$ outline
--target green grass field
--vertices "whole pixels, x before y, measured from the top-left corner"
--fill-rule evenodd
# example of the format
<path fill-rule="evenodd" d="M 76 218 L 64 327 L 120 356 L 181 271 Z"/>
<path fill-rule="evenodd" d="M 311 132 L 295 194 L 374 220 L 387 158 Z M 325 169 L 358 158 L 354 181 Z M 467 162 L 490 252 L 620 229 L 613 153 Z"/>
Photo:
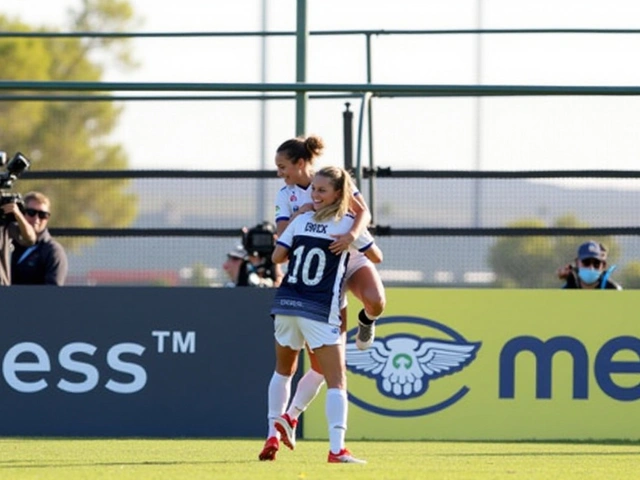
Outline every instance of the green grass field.
<path fill-rule="evenodd" d="M 431 442 L 347 442 L 355 455 L 369 460 L 367 465 L 326 464 L 328 442 L 300 440 L 294 453 L 282 448 L 275 462 L 258 462 L 257 455 L 262 446 L 262 440 L 150 439 L 64 439 L 0 438 L 0 479 L 103 479 L 107 478 L 130 479 L 174 479 L 329 480 L 348 479 L 361 480 L 473 479 L 560 479 L 574 480 L 636 478 L 640 463 L 640 443 L 505 443 Z"/>

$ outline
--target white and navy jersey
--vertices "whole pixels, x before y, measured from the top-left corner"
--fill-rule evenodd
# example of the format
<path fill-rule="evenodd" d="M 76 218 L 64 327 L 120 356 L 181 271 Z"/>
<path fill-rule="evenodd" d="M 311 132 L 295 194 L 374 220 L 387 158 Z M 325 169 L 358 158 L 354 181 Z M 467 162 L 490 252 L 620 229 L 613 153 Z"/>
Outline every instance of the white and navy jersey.
<path fill-rule="evenodd" d="M 271 311 L 271 315 L 295 315 L 340 326 L 340 300 L 347 260 L 349 256 L 348 251 L 337 255 L 329 251 L 329 245 L 335 240 L 331 236 L 347 233 L 353 224 L 353 216 L 348 215 L 339 221 L 317 222 L 313 219 L 314 212 L 307 212 L 293 219 L 276 242 L 289 250 L 289 264 L 287 273 L 277 291 Z M 371 247 L 373 243 L 373 237 L 366 231 L 353 242 L 352 246 L 362 252 Z"/>
<path fill-rule="evenodd" d="M 311 183 L 306 188 L 298 185 L 286 185 L 282 188 L 279 191 L 276 198 L 275 211 L 275 222 L 282 221 L 288 221 L 295 212 L 303 205 L 311 202 Z"/>
<path fill-rule="evenodd" d="M 275 212 L 275 221 L 276 225 L 280 221 L 288 221 L 295 212 L 303 205 L 312 202 L 311 195 L 311 186 L 310 184 L 306 187 L 302 187 L 298 185 L 286 185 L 280 189 L 276 197 Z M 359 195 L 360 193 L 353 183 L 354 195 Z"/>

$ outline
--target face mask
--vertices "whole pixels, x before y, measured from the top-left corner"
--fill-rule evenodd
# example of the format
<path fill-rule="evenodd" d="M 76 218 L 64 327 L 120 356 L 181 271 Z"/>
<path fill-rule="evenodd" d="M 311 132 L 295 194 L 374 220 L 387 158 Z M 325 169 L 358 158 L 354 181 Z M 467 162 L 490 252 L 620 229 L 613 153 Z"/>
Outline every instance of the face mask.
<path fill-rule="evenodd" d="M 600 276 L 601 272 L 597 270 L 589 268 L 578 268 L 578 274 L 579 278 L 586 284 L 592 284 L 596 282 Z"/>

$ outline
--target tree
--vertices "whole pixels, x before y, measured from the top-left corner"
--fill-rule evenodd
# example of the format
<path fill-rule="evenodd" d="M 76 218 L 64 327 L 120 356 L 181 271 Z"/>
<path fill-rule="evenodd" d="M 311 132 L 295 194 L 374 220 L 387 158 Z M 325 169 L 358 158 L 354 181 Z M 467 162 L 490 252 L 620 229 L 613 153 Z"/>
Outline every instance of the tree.
<path fill-rule="evenodd" d="M 211 286 L 212 281 L 211 278 L 210 269 L 205 265 L 201 263 L 195 263 L 192 268 L 192 275 L 189 284 L 193 286 L 206 287 Z"/>
<path fill-rule="evenodd" d="M 491 247 L 489 255 L 489 263 L 492 267 L 497 277 L 496 283 L 500 286 L 529 288 L 536 287 L 548 287 L 552 285 L 550 278 L 550 266 L 552 262 L 554 245 L 550 237 L 536 236 L 534 237 L 504 237 L 500 239 Z M 508 226 L 519 228 L 539 228 L 544 227 L 544 221 L 536 219 L 527 219 L 515 222 Z"/>
<path fill-rule="evenodd" d="M 640 261 L 634 261 L 628 263 L 625 267 L 620 273 L 619 278 L 621 284 L 624 289 L 636 289 L 640 288 Z"/>
<path fill-rule="evenodd" d="M 12 101 L 0 102 L 0 149 L 7 151 L 10 157 L 16 151 L 22 151 L 32 162 L 31 171 L 59 170 L 115 170 L 126 169 L 128 165 L 127 155 L 121 146 L 110 141 L 109 137 L 117 123 L 121 109 L 111 101 Z M 3 66 L 3 77 L 10 80 L 49 81 L 100 81 L 106 64 L 110 62 L 121 68 L 133 68 L 127 39 L 119 38 L 8 38 L 0 40 L 0 60 Z M 25 179 L 19 180 L 14 187 L 20 191 L 40 190 L 52 199 L 54 214 L 51 221 L 52 226 L 87 228 L 126 227 L 136 218 L 137 198 L 128 191 L 128 180 L 72 180 L 40 181 Z M 112 0 L 82 0 L 79 10 L 69 12 L 70 31 L 122 31 L 135 21 L 128 1 Z M 0 28 L 4 31 L 36 31 L 19 21 L 0 16 Z M 66 248 L 77 246 L 80 242 L 62 238 Z"/>
<path fill-rule="evenodd" d="M 572 263 L 576 256 L 577 249 L 580 244 L 593 238 L 539 236 L 515 237 L 502 237 L 491 247 L 489 255 L 489 263 L 497 277 L 496 285 L 501 287 L 530 288 L 557 288 L 561 285 L 555 274 L 557 268 L 568 263 Z M 589 225 L 579 221 L 572 213 L 558 218 L 554 222 L 553 227 L 564 228 L 585 228 Z M 615 263 L 615 259 L 619 256 L 619 247 L 612 237 L 600 237 L 592 239 L 602 243 L 607 246 L 609 253 L 608 263 Z M 518 220 L 507 226 L 515 228 L 543 228 L 547 225 L 543 220 L 535 218 Z"/>

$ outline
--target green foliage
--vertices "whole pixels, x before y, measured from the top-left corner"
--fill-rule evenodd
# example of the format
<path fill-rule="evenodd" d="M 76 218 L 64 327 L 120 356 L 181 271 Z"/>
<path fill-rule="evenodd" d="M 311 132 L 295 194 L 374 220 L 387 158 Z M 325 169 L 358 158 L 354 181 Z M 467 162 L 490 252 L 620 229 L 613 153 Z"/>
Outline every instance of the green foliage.
<path fill-rule="evenodd" d="M 554 246 L 550 237 L 504 237 L 498 240 L 490 251 L 489 262 L 497 276 L 497 283 L 501 286 L 511 285 L 525 288 L 529 287 L 549 286 L 548 277 L 549 264 L 553 255 Z M 516 221 L 510 227 L 533 228 L 539 228 L 545 226 L 541 220 L 532 219 Z"/>
<path fill-rule="evenodd" d="M 640 289 L 640 261 L 634 261 L 628 263 L 622 271 L 618 273 L 618 278 L 620 282 L 624 289 Z"/>
<path fill-rule="evenodd" d="M 134 16 L 133 9 L 127 0 L 82 0 L 82 7 L 78 10 L 71 10 L 72 28 L 76 31 L 124 32 L 133 30 L 140 23 Z M 84 38 L 83 43 L 86 51 L 99 49 L 111 52 L 120 67 L 129 68 L 138 65 L 133 59 L 127 42 L 121 38 L 109 37 Z"/>
<path fill-rule="evenodd" d="M 21 38 L 17 39 L 0 39 L 0 60 L 3 66 L 2 79 L 11 80 L 27 79 L 33 81 L 41 81 L 48 80 L 52 59 L 48 53 L 44 40 L 30 38 Z M 0 149 L 11 152 L 18 145 L 25 145 L 31 134 L 43 121 L 45 116 L 45 105 L 40 102 L 16 102 L 2 101 L 0 105 Z M 25 32 L 30 30 L 26 25 L 16 22 L 10 22 L 0 15 L 0 30 L 9 31 Z"/>
<path fill-rule="evenodd" d="M 31 171 L 62 170 L 119 170 L 128 168 L 128 157 L 121 146 L 112 142 L 109 137 L 117 123 L 121 109 L 114 102 L 106 101 L 12 101 L 0 102 L 0 149 L 7 151 L 10 156 L 17 151 L 23 152 L 32 162 Z M 0 39 L 0 61 L 3 66 L 3 78 L 7 80 L 52 81 L 100 81 L 105 66 L 96 59 L 106 62 L 112 61 L 117 66 L 132 67 L 127 39 L 117 38 L 104 39 L 88 38 L 8 38 Z M 51 227 L 102 228 L 128 227 L 137 215 L 137 199 L 128 189 L 128 180 L 77 181 L 41 181 L 21 179 L 14 188 L 22 193 L 33 190 L 40 190 L 52 199 Z M 133 21 L 133 12 L 127 0 L 82 0 L 78 10 L 70 12 L 69 23 L 71 31 L 125 31 Z M 0 16 L 0 28 L 4 31 L 37 31 L 19 21 Z M 61 238 L 67 249 L 80 245 L 79 240 Z M 42 28 L 53 32 L 54 28 Z"/>
<path fill-rule="evenodd" d="M 190 286 L 206 287 L 211 286 L 211 278 L 209 278 L 207 270 L 208 268 L 207 266 L 201 263 L 195 263 L 192 268 L 192 276 L 190 280 Z"/>
<path fill-rule="evenodd" d="M 535 236 L 533 237 L 502 237 L 492 246 L 489 255 L 489 263 L 496 275 L 496 286 L 506 288 L 557 288 L 561 286 L 561 282 L 556 276 L 556 270 L 561 266 L 574 262 L 578 245 L 593 238 L 567 237 Z M 569 214 L 555 219 L 553 227 L 572 228 L 584 228 L 589 226 L 580 221 L 573 215 Z M 613 264 L 618 257 L 620 248 L 612 237 L 600 237 L 592 239 L 602 243 L 609 249 L 609 264 Z M 515 221 L 507 226 L 514 228 L 543 228 L 547 225 L 540 219 L 532 218 Z"/>

